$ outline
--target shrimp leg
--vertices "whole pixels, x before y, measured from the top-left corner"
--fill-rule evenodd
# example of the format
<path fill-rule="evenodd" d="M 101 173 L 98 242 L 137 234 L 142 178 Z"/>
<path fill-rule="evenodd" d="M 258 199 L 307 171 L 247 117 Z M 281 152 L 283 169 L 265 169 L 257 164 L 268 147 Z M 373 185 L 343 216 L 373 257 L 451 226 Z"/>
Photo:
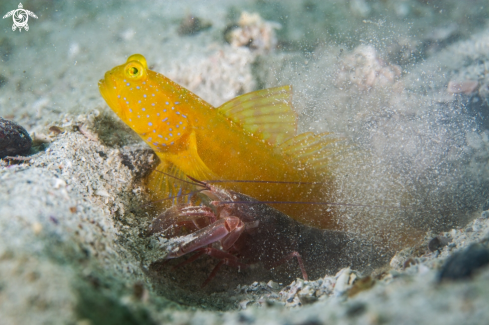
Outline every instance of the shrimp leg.
<path fill-rule="evenodd" d="M 275 263 L 273 264 L 271 268 L 274 268 L 285 263 L 291 259 L 295 257 L 296 257 L 304 279 L 306 281 L 308 281 L 308 276 L 304 266 L 303 261 L 301 256 L 297 251 L 293 251 L 286 256 L 281 259 Z"/>

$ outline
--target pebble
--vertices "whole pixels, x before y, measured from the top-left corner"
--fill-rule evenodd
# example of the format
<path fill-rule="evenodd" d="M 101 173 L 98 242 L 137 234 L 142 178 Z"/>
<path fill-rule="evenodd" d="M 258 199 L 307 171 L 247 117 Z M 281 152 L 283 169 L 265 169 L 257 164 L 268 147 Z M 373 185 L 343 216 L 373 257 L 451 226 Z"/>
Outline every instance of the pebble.
<path fill-rule="evenodd" d="M 451 242 L 451 239 L 441 236 L 437 236 L 435 237 L 429 241 L 428 245 L 428 249 L 432 252 L 436 251 L 443 247 L 447 245 Z"/>
<path fill-rule="evenodd" d="M 198 33 L 203 30 L 205 30 L 211 27 L 212 25 L 211 23 L 194 16 L 195 15 L 188 15 L 184 18 L 183 18 L 181 22 L 177 31 L 179 35 L 194 35 Z"/>
<path fill-rule="evenodd" d="M 466 249 L 456 253 L 447 260 L 439 274 L 439 281 L 446 280 L 458 280 L 470 278 L 476 270 L 489 264 L 489 249 L 480 245 L 475 244 L 470 246 Z"/>
<path fill-rule="evenodd" d="M 349 283 L 351 273 L 352 273 L 350 268 L 347 268 L 340 270 L 337 275 L 337 281 L 334 290 L 334 296 L 339 297 L 345 294 L 350 287 L 351 287 Z"/>
<path fill-rule="evenodd" d="M 32 144 L 32 140 L 26 130 L 21 126 L 11 121 L 4 119 L 0 117 L 0 158 L 3 158 L 7 156 L 15 156 L 27 153 L 30 149 Z"/>
<path fill-rule="evenodd" d="M 275 282 L 271 280 L 267 283 L 267 286 L 275 290 L 278 290 L 279 288 L 279 287 L 278 283 Z"/>

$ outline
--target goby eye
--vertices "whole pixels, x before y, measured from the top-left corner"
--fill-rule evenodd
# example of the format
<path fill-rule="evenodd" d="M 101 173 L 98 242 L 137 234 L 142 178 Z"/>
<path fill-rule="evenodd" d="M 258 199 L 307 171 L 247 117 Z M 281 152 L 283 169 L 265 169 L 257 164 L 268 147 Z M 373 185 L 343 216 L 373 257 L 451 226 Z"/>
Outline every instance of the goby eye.
<path fill-rule="evenodd" d="M 142 65 L 138 62 L 133 61 L 127 64 L 124 69 L 124 72 L 127 77 L 133 79 L 140 79 L 144 74 L 144 69 Z"/>

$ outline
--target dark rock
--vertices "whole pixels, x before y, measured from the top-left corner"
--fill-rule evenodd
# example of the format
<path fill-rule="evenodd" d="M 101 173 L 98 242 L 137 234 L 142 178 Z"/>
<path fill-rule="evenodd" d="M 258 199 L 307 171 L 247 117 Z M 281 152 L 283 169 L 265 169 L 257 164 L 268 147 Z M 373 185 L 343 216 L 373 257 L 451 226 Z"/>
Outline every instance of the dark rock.
<path fill-rule="evenodd" d="M 428 249 L 432 252 L 436 251 L 445 246 L 452 241 L 451 240 L 451 239 L 441 236 L 437 236 L 435 237 L 429 241 L 428 245 Z"/>
<path fill-rule="evenodd" d="M 14 156 L 27 153 L 30 149 L 32 144 L 32 140 L 26 130 L 22 127 L 13 122 L 4 119 L 0 117 L 0 158 L 4 158 L 6 156 Z"/>
<path fill-rule="evenodd" d="M 457 280 L 470 278 L 474 273 L 478 269 L 489 264 L 489 249 L 475 244 L 470 246 L 466 249 L 455 254 L 448 259 L 439 274 L 439 281 L 446 280 Z"/>
<path fill-rule="evenodd" d="M 183 19 L 182 20 L 178 29 L 178 34 L 181 35 L 194 35 L 203 30 L 207 29 L 211 27 L 211 23 L 204 21 L 201 19 L 192 15 L 188 15 Z"/>

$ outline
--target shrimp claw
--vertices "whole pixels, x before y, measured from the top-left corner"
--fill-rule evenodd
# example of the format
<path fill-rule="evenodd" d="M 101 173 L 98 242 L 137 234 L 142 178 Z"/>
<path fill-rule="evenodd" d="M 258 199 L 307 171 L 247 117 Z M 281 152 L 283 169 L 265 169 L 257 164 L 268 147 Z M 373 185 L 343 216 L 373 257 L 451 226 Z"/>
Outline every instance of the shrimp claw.
<path fill-rule="evenodd" d="M 236 241 L 245 228 L 244 223 L 239 218 L 230 216 L 219 220 L 203 228 L 196 231 L 190 235 L 192 237 L 180 243 L 168 253 L 166 259 L 176 258 L 197 250 L 221 240 L 221 246 L 225 249 L 230 248 Z"/>

